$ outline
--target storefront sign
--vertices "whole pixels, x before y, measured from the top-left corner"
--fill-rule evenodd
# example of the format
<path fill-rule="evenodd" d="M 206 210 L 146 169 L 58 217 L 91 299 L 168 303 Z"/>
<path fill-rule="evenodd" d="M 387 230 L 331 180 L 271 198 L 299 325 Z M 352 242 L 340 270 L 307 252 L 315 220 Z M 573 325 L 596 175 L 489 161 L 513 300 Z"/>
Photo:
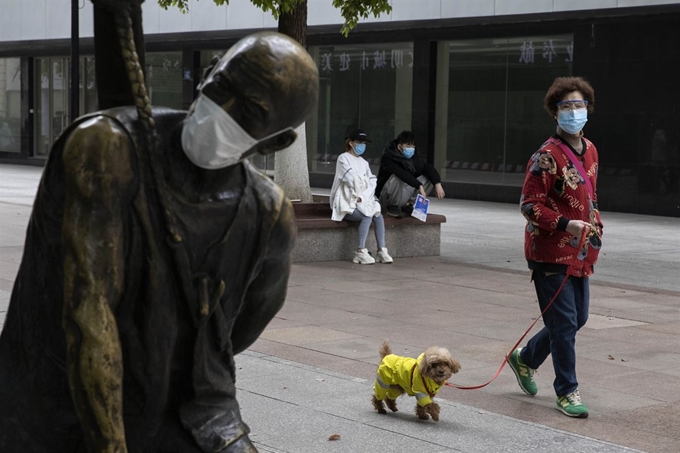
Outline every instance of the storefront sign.
<path fill-rule="evenodd" d="M 573 41 L 564 47 L 564 53 L 560 54 L 557 49 L 552 39 L 550 39 L 542 42 L 542 51 L 541 55 L 543 59 L 548 61 L 548 63 L 552 63 L 554 59 L 558 59 L 560 55 L 564 55 L 564 62 L 573 62 Z M 519 49 L 519 54 L 518 63 L 533 64 L 535 61 L 535 50 L 533 40 L 524 40 Z"/>
<path fill-rule="evenodd" d="M 389 69 L 398 69 L 405 66 L 411 68 L 413 67 L 413 51 L 409 50 L 395 49 L 391 49 L 388 54 L 386 50 L 377 50 L 373 52 L 362 51 L 360 55 L 357 55 L 357 61 L 352 59 L 352 57 L 349 53 L 345 52 L 337 54 L 332 52 L 324 53 L 320 55 L 321 60 L 320 67 L 322 72 L 344 71 L 348 71 L 357 66 L 362 70 Z M 405 58 L 409 63 L 405 63 Z"/>

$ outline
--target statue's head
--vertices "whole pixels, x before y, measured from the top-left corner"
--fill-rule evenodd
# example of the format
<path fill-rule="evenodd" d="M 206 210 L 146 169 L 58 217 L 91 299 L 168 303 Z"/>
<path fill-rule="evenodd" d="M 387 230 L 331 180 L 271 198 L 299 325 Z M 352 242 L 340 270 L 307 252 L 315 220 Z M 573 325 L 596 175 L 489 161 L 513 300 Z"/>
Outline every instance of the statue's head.
<path fill-rule="evenodd" d="M 193 105 L 187 125 L 191 123 L 191 116 L 201 110 L 206 112 L 200 116 L 207 118 L 215 116 L 225 118 L 230 125 L 222 127 L 222 133 L 225 141 L 234 140 L 239 141 L 238 136 L 244 136 L 242 148 L 249 144 L 254 144 L 243 153 L 249 155 L 255 152 L 266 154 L 288 147 L 297 137 L 292 129 L 303 123 L 315 110 L 318 98 L 318 70 L 312 58 L 304 48 L 291 38 L 275 32 L 261 32 L 241 39 L 216 63 L 199 88 L 201 93 Z M 217 107 L 231 117 L 226 119 Z M 203 96 L 213 102 L 206 102 Z M 198 166 L 203 166 L 193 159 Z"/>

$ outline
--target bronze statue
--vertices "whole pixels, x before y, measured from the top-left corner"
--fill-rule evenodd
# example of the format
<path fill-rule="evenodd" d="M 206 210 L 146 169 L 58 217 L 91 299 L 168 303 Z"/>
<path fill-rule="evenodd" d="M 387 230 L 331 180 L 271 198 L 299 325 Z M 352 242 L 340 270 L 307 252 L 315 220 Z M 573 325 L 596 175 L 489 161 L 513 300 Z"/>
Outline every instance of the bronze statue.
<path fill-rule="evenodd" d="M 311 114 L 318 97 L 318 70 L 306 50 L 287 36 L 265 32 L 246 37 L 233 46 L 208 74 L 189 113 L 160 108 L 120 107 L 81 117 L 66 130 L 51 151 L 35 201 L 21 263 L 0 342 L 0 449 L 3 453 L 254 452 L 235 397 L 234 356 L 253 343 L 284 303 L 295 231 L 293 207 L 279 188 L 244 159 L 253 152 L 267 153 L 285 148 L 296 139 L 293 130 Z M 152 115 L 137 117 L 143 109 Z"/>

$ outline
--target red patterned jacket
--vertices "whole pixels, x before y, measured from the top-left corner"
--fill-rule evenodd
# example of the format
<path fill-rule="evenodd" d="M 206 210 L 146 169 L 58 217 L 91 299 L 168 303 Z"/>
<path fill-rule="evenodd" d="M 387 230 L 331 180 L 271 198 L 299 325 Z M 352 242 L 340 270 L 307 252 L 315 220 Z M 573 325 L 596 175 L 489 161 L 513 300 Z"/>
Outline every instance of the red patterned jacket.
<path fill-rule="evenodd" d="M 529 159 L 520 202 L 521 211 L 527 220 L 525 231 L 525 255 L 530 269 L 535 269 L 550 272 L 565 273 L 572 266 L 570 273 L 576 276 L 591 276 L 601 246 L 602 224 L 597 204 L 596 185 L 598 169 L 598 154 L 596 148 L 589 140 L 582 138 L 584 145 L 584 153 L 580 156 L 565 142 L 558 135 L 554 135 Z M 590 223 L 596 227 L 597 233 L 590 236 L 582 250 L 577 250 L 579 239 L 566 232 L 567 223 L 571 220 L 582 220 Z M 587 185 L 562 149 L 557 144 L 561 142 L 570 147 L 586 171 L 594 192 L 592 200 Z"/>

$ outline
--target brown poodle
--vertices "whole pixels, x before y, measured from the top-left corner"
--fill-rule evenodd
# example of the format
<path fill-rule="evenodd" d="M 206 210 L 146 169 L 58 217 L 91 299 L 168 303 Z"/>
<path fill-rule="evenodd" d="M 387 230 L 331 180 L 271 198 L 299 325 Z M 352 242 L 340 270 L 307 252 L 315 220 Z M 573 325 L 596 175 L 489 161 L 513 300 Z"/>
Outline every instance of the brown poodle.
<path fill-rule="evenodd" d="M 428 347 L 417 359 L 394 355 L 391 350 L 386 340 L 379 350 L 382 360 L 378 368 L 372 401 L 374 408 L 381 414 L 386 414 L 385 405 L 393 412 L 398 411 L 395 399 L 404 393 L 417 398 L 415 413 L 421 420 L 428 420 L 430 416 L 435 421 L 439 421 L 440 406 L 431 400 L 451 376 L 459 371 L 461 367 L 446 348 L 435 346 Z"/>

